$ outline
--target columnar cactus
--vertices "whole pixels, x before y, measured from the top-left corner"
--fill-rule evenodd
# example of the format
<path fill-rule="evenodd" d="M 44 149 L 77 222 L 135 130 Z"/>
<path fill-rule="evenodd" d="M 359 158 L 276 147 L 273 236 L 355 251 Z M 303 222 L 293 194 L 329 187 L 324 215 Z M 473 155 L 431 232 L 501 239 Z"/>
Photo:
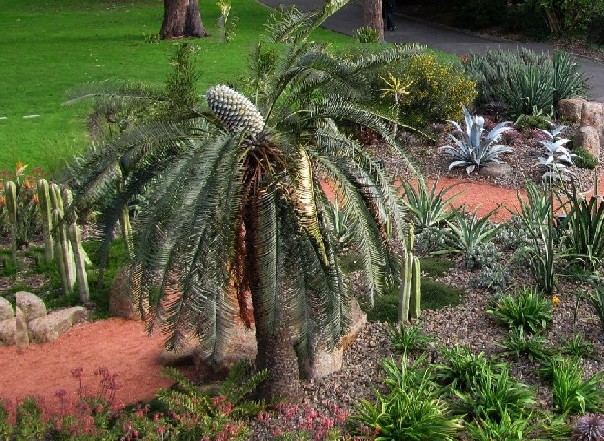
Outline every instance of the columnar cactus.
<path fill-rule="evenodd" d="M 43 226 L 43 230 L 45 249 L 45 257 L 47 262 L 51 262 L 54 257 L 54 242 L 52 234 L 52 210 L 49 186 L 48 182 L 44 179 L 39 179 L 37 185 L 37 189 Z"/>
<path fill-rule="evenodd" d="M 243 95 L 224 85 L 217 85 L 210 88 L 206 94 L 206 99 L 211 110 L 219 119 L 229 132 L 234 134 L 246 132 L 250 138 L 254 138 L 264 129 L 265 123 L 264 119 L 254 104 L 247 98 Z"/>
<path fill-rule="evenodd" d="M 419 318 L 421 310 L 421 268 L 419 259 L 412 253 L 414 242 L 414 230 L 411 225 L 404 242 L 403 267 L 403 279 L 399 291 L 399 322 L 402 323 L 412 318 Z"/>
<path fill-rule="evenodd" d="M 4 185 L 6 205 L 8 213 L 11 235 L 11 246 L 12 264 L 16 269 L 17 259 L 17 195 L 15 182 L 11 181 L 6 181 Z"/>
<path fill-rule="evenodd" d="M 51 198 L 54 208 L 52 213 L 55 236 L 55 253 L 62 281 L 65 294 L 69 294 L 72 292 L 76 282 L 75 262 L 73 253 L 73 249 L 69 240 L 66 223 L 64 221 L 64 203 L 69 204 L 70 200 L 64 201 L 61 189 L 58 185 L 54 183 L 50 185 L 50 192 Z"/>
<path fill-rule="evenodd" d="M 81 302 L 85 303 L 90 300 L 89 288 L 87 278 L 86 267 L 86 255 L 82 247 L 79 227 L 76 222 L 78 218 L 74 215 L 67 219 L 67 227 L 66 229 L 69 242 L 69 245 L 71 245 L 72 255 L 69 260 L 74 264 L 76 280 L 78 285 L 78 289 Z M 64 188 L 62 194 L 63 203 L 68 206 L 71 205 L 73 198 L 71 190 Z"/>

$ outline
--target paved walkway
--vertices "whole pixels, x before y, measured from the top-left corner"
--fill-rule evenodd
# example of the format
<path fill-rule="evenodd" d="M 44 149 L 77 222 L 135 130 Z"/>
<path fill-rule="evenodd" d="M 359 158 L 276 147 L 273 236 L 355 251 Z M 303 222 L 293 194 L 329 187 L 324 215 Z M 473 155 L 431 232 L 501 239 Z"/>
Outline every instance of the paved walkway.
<path fill-rule="evenodd" d="M 537 51 L 552 51 L 554 47 L 545 43 L 520 43 L 483 37 L 461 30 L 446 27 L 403 16 L 396 16 L 397 29 L 392 32 L 386 32 L 385 37 L 388 42 L 412 42 L 426 45 L 439 50 L 460 55 L 471 53 L 480 53 L 485 51 L 489 48 L 515 49 L 519 47 L 525 47 Z M 337 32 L 352 35 L 362 24 L 362 10 L 360 2 L 352 1 L 327 20 L 324 26 Z M 581 57 L 578 57 L 581 68 L 588 78 L 591 91 L 590 99 L 604 103 L 604 63 L 598 62 Z M 288 6 L 295 4 L 302 10 L 322 8 L 324 0 L 258 0 L 262 3 L 270 7 L 274 8 L 282 4 Z"/>

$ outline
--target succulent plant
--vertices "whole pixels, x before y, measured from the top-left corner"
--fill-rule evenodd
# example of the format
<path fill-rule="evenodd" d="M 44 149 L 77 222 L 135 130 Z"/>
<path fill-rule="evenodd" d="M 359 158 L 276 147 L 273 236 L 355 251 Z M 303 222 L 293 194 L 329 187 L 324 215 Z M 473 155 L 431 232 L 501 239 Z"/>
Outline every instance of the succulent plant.
<path fill-rule="evenodd" d="M 559 137 L 560 133 L 566 128 L 563 124 L 550 131 L 542 130 L 547 139 L 539 142 L 546 148 L 545 156 L 539 157 L 539 164 L 545 166 L 547 170 L 542 177 L 542 179 L 555 179 L 567 180 L 567 175 L 572 174 L 568 168 L 574 165 L 572 157 L 578 156 L 570 151 L 564 146 L 571 140 Z"/>
<path fill-rule="evenodd" d="M 498 156 L 503 153 L 513 152 L 511 147 L 499 144 L 495 144 L 503 133 L 511 128 L 508 125 L 511 121 L 507 121 L 497 124 L 484 138 L 483 136 L 485 121 L 483 117 L 477 115 L 473 117 L 464 106 L 463 111 L 465 119 L 465 130 L 463 130 L 457 122 L 448 120 L 462 136 L 459 138 L 450 133 L 449 138 L 453 141 L 454 145 L 446 145 L 440 148 L 447 153 L 453 158 L 453 162 L 449 165 L 449 169 L 465 166 L 468 174 L 486 164 L 493 162 L 500 163 Z"/>
<path fill-rule="evenodd" d="M 587 414 L 576 419 L 571 439 L 573 441 L 597 441 L 604 440 L 604 415 L 600 414 Z"/>
<path fill-rule="evenodd" d="M 264 119 L 257 108 L 248 98 L 225 85 L 217 85 L 210 88 L 206 93 L 206 99 L 211 110 L 219 119 L 228 131 L 232 133 L 237 133 L 246 132 L 250 138 L 254 138 L 264 129 L 265 123 Z"/>

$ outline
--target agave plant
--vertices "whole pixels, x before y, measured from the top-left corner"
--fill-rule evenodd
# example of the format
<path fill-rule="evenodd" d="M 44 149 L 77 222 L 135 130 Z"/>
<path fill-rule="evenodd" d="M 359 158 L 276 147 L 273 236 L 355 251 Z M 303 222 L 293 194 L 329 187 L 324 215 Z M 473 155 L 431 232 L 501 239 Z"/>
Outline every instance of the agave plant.
<path fill-rule="evenodd" d="M 207 108 L 182 123 L 170 121 L 129 130 L 100 153 L 92 153 L 93 160 L 81 162 L 88 167 L 76 201 L 87 204 L 101 196 L 127 170 L 126 182 L 103 209 L 110 231 L 124 205 L 133 194 L 145 193 L 148 202 L 134 226 L 135 251 L 131 271 L 132 286 L 142 300 L 157 292 L 159 299 L 152 310 L 151 324 L 168 334 L 167 347 L 174 348 L 194 333 L 200 340 L 200 352 L 210 363 L 224 358 L 236 321 L 254 325 L 258 345 L 257 368 L 268 368 L 269 378 L 262 393 L 267 397 L 283 396 L 295 401 L 299 392 L 299 366 L 312 365 L 317 350 L 332 348 L 346 329 L 350 319 L 348 283 L 342 270 L 330 200 L 337 198 L 340 212 L 345 218 L 349 244 L 360 253 L 363 272 L 371 296 L 380 294 L 388 281 L 398 276 L 393 241 L 401 241 L 405 227 L 404 207 L 399 193 L 388 176 L 357 140 L 338 128 L 357 123 L 378 133 L 394 150 L 403 151 L 391 132 L 391 120 L 366 106 L 367 71 L 402 59 L 417 47 L 403 46 L 386 47 L 377 52 L 350 57 L 333 55 L 324 44 L 307 41 L 308 33 L 345 1 L 330 1 L 320 12 L 277 11 L 269 24 L 270 39 L 290 42 L 282 52 L 259 43 L 253 54 L 247 95 L 221 84 L 206 92 Z M 320 177 L 330 182 L 323 187 Z"/>
<path fill-rule="evenodd" d="M 564 146 L 571 140 L 564 138 L 560 138 L 559 135 L 567 126 L 561 125 L 551 131 L 543 130 L 542 131 L 548 139 L 539 142 L 546 148 L 545 155 L 539 158 L 539 164 L 547 168 L 547 170 L 542 177 L 543 180 L 568 180 L 568 176 L 573 174 L 568 168 L 574 165 L 572 158 L 578 156 L 570 151 Z"/>
<path fill-rule="evenodd" d="M 447 153 L 453 158 L 453 162 L 449 166 L 449 170 L 459 167 L 465 167 L 468 174 L 486 164 L 493 162 L 500 163 L 499 155 L 514 151 L 511 147 L 496 143 L 504 132 L 510 129 L 509 125 L 512 121 L 506 121 L 498 124 L 485 136 L 483 136 L 484 128 L 484 118 L 477 115 L 473 117 L 464 106 L 463 111 L 465 119 L 465 130 L 463 130 L 457 122 L 448 120 L 462 136 L 458 138 L 452 134 L 448 136 L 455 145 L 446 145 L 440 148 Z"/>

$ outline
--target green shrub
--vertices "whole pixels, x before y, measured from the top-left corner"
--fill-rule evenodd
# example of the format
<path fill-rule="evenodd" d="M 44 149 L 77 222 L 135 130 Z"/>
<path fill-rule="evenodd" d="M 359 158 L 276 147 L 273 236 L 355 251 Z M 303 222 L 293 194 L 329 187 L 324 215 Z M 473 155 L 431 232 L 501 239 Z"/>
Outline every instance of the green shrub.
<path fill-rule="evenodd" d="M 604 373 L 600 372 L 583 381 L 584 374 L 580 366 L 580 361 L 576 359 L 557 357 L 552 360 L 550 365 L 552 382 L 552 390 L 554 409 L 561 414 L 572 414 L 590 412 L 600 412 L 604 403 L 604 389 L 602 389 L 602 382 L 604 379 Z"/>
<path fill-rule="evenodd" d="M 457 345 L 451 348 L 444 348 L 442 355 L 445 363 L 436 365 L 436 380 L 442 385 L 448 387 L 453 390 L 464 391 L 469 391 L 473 383 L 473 379 L 478 376 L 497 368 L 486 356 L 484 352 L 475 354 L 467 347 Z"/>
<path fill-rule="evenodd" d="M 560 348 L 562 354 L 576 358 L 585 358 L 589 357 L 593 354 L 594 346 L 593 344 L 585 340 L 581 335 L 577 334 L 571 338 L 564 341 Z"/>
<path fill-rule="evenodd" d="M 379 435 L 379 440 L 397 440 L 412 439 L 418 441 L 452 441 L 456 439 L 456 433 L 460 428 L 457 418 L 451 417 L 445 403 L 438 399 L 438 388 L 432 377 L 432 369 L 429 365 L 426 369 L 422 365 L 426 358 L 421 358 L 409 367 L 407 357 L 403 356 L 400 366 L 393 360 L 387 360 L 382 364 L 387 375 L 383 382 L 388 390 L 384 395 L 376 390 L 376 405 L 364 399 L 357 405 L 356 412 L 352 419 L 369 428 L 371 433 Z"/>
<path fill-rule="evenodd" d="M 479 268 L 481 257 L 480 249 L 487 243 L 493 240 L 500 226 L 489 223 L 489 219 L 495 210 L 494 210 L 482 217 L 477 217 L 475 212 L 469 215 L 465 212 L 453 209 L 453 220 L 448 221 L 449 228 L 443 231 L 446 246 L 444 250 L 438 252 L 441 254 L 450 253 L 462 254 L 464 261 L 464 266 L 468 269 Z"/>
<path fill-rule="evenodd" d="M 497 302 L 494 308 L 487 310 L 501 322 L 508 325 L 510 329 L 515 328 L 521 328 L 528 333 L 539 333 L 550 325 L 552 320 L 552 305 L 550 300 L 546 298 L 537 291 L 530 288 L 524 288 L 514 295 L 510 294 L 503 295 Z"/>
<path fill-rule="evenodd" d="M 523 130 L 527 129 L 534 128 L 545 130 L 550 129 L 552 126 L 551 118 L 549 116 L 541 114 L 533 115 L 522 114 L 515 120 L 514 126 L 519 130 Z"/>
<path fill-rule="evenodd" d="M 460 193 L 449 196 L 446 195 L 454 188 L 454 184 L 437 190 L 439 180 L 434 180 L 429 190 L 425 179 L 420 176 L 417 180 L 417 184 L 413 185 L 408 180 L 401 183 L 405 193 L 405 198 L 404 203 L 409 212 L 411 222 L 412 222 L 416 232 L 420 233 L 427 228 L 437 228 L 443 226 L 452 215 L 451 211 L 449 207 L 451 203 Z"/>
<path fill-rule="evenodd" d="M 572 150 L 572 153 L 578 155 L 574 157 L 574 164 L 579 168 L 594 170 L 600 161 L 596 158 L 593 154 L 583 147 L 579 147 Z"/>
<path fill-rule="evenodd" d="M 390 72 L 404 84 L 408 84 L 407 93 L 400 98 L 400 113 L 402 122 L 411 126 L 424 127 L 434 122 L 448 120 L 457 120 L 461 118 L 462 106 L 469 106 L 476 95 L 476 86 L 468 77 L 459 66 L 452 63 L 439 61 L 434 54 L 422 53 L 411 56 L 406 62 L 399 64 L 397 71 Z"/>
<path fill-rule="evenodd" d="M 551 354 L 545 347 L 547 341 L 542 335 L 526 333 L 525 332 L 523 327 L 515 327 L 510 329 L 508 335 L 501 346 L 504 350 L 503 355 L 513 356 L 516 360 L 526 355 L 529 359 L 542 360 Z"/>
<path fill-rule="evenodd" d="M 466 427 L 469 433 L 474 441 L 504 441 L 517 440 L 534 439 L 528 437 L 532 428 L 530 424 L 532 415 L 517 417 L 512 418 L 509 414 L 507 410 L 504 410 L 500 418 L 496 419 L 486 418 L 480 418 L 474 421 Z"/>
<path fill-rule="evenodd" d="M 459 399 L 458 410 L 468 418 L 483 419 L 489 419 L 495 422 L 500 422 L 506 414 L 515 419 L 528 415 L 535 402 L 534 391 L 526 385 L 516 380 L 511 376 L 507 365 L 500 365 L 495 369 L 486 368 L 477 372 L 475 376 L 470 379 L 469 392 L 454 391 Z"/>
<path fill-rule="evenodd" d="M 369 27 L 361 27 L 356 30 L 355 35 L 356 39 L 361 43 L 379 43 L 379 30 Z"/>
<path fill-rule="evenodd" d="M 518 51 L 504 50 L 490 50 L 482 54 L 471 54 L 464 63 L 467 75 L 476 83 L 477 91 L 476 106 L 484 110 L 489 103 L 498 102 L 506 104 L 510 115 L 515 118 L 523 114 L 532 115 L 539 114 L 550 115 L 560 99 L 584 95 L 587 89 L 585 76 L 579 72 L 579 66 L 569 55 L 561 52 L 555 52 L 553 58 L 544 53 L 539 54 L 524 48 Z"/>

